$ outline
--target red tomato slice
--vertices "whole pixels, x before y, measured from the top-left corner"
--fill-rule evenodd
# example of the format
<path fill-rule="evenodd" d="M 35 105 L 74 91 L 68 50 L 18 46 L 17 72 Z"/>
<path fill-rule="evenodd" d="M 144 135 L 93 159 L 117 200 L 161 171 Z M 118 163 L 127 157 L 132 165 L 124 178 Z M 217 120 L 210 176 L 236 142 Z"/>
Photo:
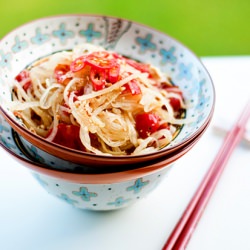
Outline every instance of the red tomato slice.
<path fill-rule="evenodd" d="M 84 68 L 85 64 L 85 62 L 86 56 L 81 56 L 77 58 L 71 63 L 70 68 L 70 70 L 73 72 L 77 72 Z"/>
<path fill-rule="evenodd" d="M 65 84 L 67 83 L 69 79 L 66 77 L 66 73 L 70 71 L 70 66 L 65 64 L 58 64 L 54 70 L 54 75 L 58 83 Z"/>
<path fill-rule="evenodd" d="M 177 111 L 181 109 L 181 103 L 180 99 L 174 97 L 170 97 L 169 100 L 169 102 L 172 107 L 174 111 Z"/>
<path fill-rule="evenodd" d="M 62 123 L 61 122 L 58 126 L 57 134 L 56 135 L 52 141 L 63 146 L 71 148 L 71 149 L 82 150 L 84 151 L 85 149 L 82 143 L 81 142 L 79 135 L 80 127 L 75 125 L 70 125 Z"/>
<path fill-rule="evenodd" d="M 158 130 L 160 125 L 159 124 L 160 119 L 159 119 L 158 115 L 157 115 L 153 113 L 141 113 L 143 114 L 138 114 L 135 118 L 136 125 L 136 129 L 140 137 L 144 139 L 148 137 L 151 134 L 157 131 Z"/>
<path fill-rule="evenodd" d="M 31 80 L 29 75 L 29 71 L 28 70 L 24 70 L 20 72 L 15 78 L 15 81 L 16 79 L 19 83 L 23 83 L 23 86 L 22 86 L 25 91 L 27 92 L 28 89 L 31 85 Z"/>
<path fill-rule="evenodd" d="M 90 78 L 93 86 L 93 90 L 96 91 L 100 90 L 105 88 L 106 80 L 105 81 L 106 77 L 105 71 L 99 71 L 95 69 L 92 68 L 90 72 Z"/>
<path fill-rule="evenodd" d="M 169 93 L 174 93 L 180 96 L 181 99 L 183 99 L 183 94 L 181 90 L 180 91 L 179 87 L 175 86 L 174 86 L 165 85 L 161 87 L 166 90 Z M 173 108 L 174 111 L 177 111 L 181 109 L 181 102 L 179 98 L 174 97 L 170 97 L 169 100 L 170 104 Z"/>

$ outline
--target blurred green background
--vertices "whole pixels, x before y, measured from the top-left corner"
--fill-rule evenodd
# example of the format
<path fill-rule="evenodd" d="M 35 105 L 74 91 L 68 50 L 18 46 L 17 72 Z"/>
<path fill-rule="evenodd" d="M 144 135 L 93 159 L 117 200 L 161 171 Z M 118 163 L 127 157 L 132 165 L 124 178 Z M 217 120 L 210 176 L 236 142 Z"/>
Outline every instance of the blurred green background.
<path fill-rule="evenodd" d="M 53 15 L 71 13 L 87 13 L 108 15 L 125 18 L 139 22 L 155 28 L 161 31 L 165 32 L 174 37 L 186 45 L 200 56 L 227 55 L 250 55 L 250 0 L 211 0 L 207 1 L 197 0 L 124 0 L 41 0 L 0 0 L 0 38 L 16 27 L 36 18 Z"/>

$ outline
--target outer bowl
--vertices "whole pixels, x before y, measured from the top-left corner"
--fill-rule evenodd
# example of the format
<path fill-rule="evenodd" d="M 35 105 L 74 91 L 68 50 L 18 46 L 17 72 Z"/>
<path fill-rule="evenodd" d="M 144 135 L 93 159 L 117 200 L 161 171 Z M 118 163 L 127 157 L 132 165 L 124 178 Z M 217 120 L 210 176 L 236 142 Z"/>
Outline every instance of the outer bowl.
<path fill-rule="evenodd" d="M 150 163 L 143 167 L 135 169 L 108 173 L 71 173 L 58 170 L 49 169 L 38 163 L 27 158 L 22 152 L 19 146 L 12 142 L 10 138 L 7 142 L 1 142 L 0 144 L 10 155 L 12 157 L 22 165 L 28 168 L 31 172 L 33 176 L 44 189 L 49 193 L 57 197 L 75 207 L 83 209 L 98 210 L 112 210 L 125 207 L 134 203 L 147 195 L 156 188 L 159 183 L 169 171 L 170 169 L 176 161 L 190 150 L 197 141 L 196 139 L 183 149 L 173 155 L 171 159 L 167 158 L 154 163 Z"/>
<path fill-rule="evenodd" d="M 135 165 L 154 160 L 172 153 L 176 150 L 186 145 L 204 130 L 207 126 L 213 114 L 215 97 L 214 88 L 211 78 L 201 62 L 188 48 L 169 36 L 158 31 L 140 24 L 131 21 L 113 17 L 90 15 L 68 15 L 64 16 L 57 16 L 40 19 L 24 25 L 16 29 L 3 38 L 0 42 L 0 90 L 0 110 L 7 121 L 22 137 L 36 147 L 50 154 L 71 162 L 91 167 L 127 166 L 129 164 Z M 11 100 L 11 94 L 12 90 L 11 81 L 18 73 L 31 63 L 40 58 L 51 54 L 58 51 L 71 49 L 76 45 L 85 42 L 96 44 L 124 55 L 145 62 L 150 62 L 164 72 L 168 73 L 174 83 L 182 90 L 185 100 L 188 106 L 186 117 L 192 121 L 184 125 L 178 136 L 168 145 L 157 152 L 138 156 L 104 156 L 81 152 L 63 147 L 47 141 L 25 129 L 18 119 L 9 110 L 8 105 Z"/>

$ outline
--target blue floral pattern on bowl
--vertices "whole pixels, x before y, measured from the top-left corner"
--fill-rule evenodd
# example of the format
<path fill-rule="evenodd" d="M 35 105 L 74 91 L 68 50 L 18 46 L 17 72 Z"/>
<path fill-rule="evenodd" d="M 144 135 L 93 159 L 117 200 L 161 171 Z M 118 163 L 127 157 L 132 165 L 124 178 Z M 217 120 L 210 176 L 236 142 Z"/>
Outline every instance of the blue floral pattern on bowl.
<path fill-rule="evenodd" d="M 126 56 L 145 62 L 150 62 L 171 77 L 173 83 L 178 86 L 183 91 L 188 110 L 185 116 L 192 121 L 184 126 L 179 134 L 166 148 L 174 147 L 198 133 L 206 126 L 210 116 L 213 111 L 214 99 L 214 88 L 210 76 L 198 58 L 187 48 L 166 34 L 157 31 L 150 28 L 130 21 L 117 18 L 102 16 L 78 15 L 62 16 L 50 17 L 32 22 L 25 25 L 11 33 L 0 41 L 0 73 L 1 77 L 0 84 L 0 101 L 1 109 L 20 124 L 20 122 L 8 109 L 8 104 L 11 100 L 12 79 L 24 68 L 37 59 L 53 53 L 57 51 L 67 50 L 71 49 L 78 44 L 88 42 L 105 47 L 106 49 L 113 50 Z M 40 155 L 40 160 L 44 156 Z"/>
<path fill-rule="evenodd" d="M 44 175 L 35 173 L 33 175 L 40 185 L 51 194 L 70 205 L 81 209 L 96 210 L 112 210 L 121 208 L 126 207 L 146 197 L 152 190 L 158 186 L 161 181 L 165 177 L 168 172 L 170 168 L 166 167 L 155 173 L 133 180 L 116 183 L 108 184 L 80 184 L 67 182 Z"/>

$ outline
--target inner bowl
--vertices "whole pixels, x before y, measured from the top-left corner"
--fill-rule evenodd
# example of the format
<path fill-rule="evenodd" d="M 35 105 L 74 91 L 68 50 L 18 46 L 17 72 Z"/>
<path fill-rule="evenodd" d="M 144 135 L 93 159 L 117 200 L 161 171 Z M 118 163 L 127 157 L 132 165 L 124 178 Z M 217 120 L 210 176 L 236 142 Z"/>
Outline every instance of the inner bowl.
<path fill-rule="evenodd" d="M 0 72 L 1 76 L 0 81 L 0 110 L 7 121 L 22 137 L 36 147 L 43 150 L 48 153 L 68 161 L 93 167 L 124 166 L 131 164 L 138 164 L 156 159 L 165 156 L 186 145 L 201 133 L 208 125 L 213 113 L 215 97 L 214 88 L 211 78 L 200 60 L 186 47 L 168 35 L 143 25 L 128 20 L 112 17 L 92 15 L 67 15 L 65 16 L 59 16 L 49 17 L 33 21 L 16 29 L 4 37 L 0 42 Z M 187 107 L 186 118 L 189 122 L 184 125 L 176 138 L 172 141 L 167 146 L 156 152 L 139 155 L 117 156 L 98 155 L 91 153 L 78 151 L 50 142 L 39 136 L 32 133 L 25 128 L 20 120 L 15 117 L 8 107 L 12 99 L 13 80 L 18 73 L 38 59 L 52 54 L 59 51 L 70 50 L 77 45 L 85 42 L 104 47 L 106 50 L 111 50 L 130 58 L 143 62 L 149 62 L 153 65 L 169 75 L 173 83 L 181 89 Z"/>
<path fill-rule="evenodd" d="M 135 164 L 119 165 L 120 164 L 109 166 L 103 167 L 102 165 L 88 166 L 67 161 L 60 158 L 54 156 L 34 146 L 26 140 L 18 135 L 15 131 L 12 130 L 12 137 L 18 147 L 18 150 L 21 150 L 22 154 L 26 156 L 27 158 L 31 160 L 42 164 L 45 168 L 57 170 L 61 170 L 65 172 L 80 173 L 105 173 L 118 172 L 127 170 L 138 169 L 143 169 L 152 163 L 155 166 L 162 166 L 162 164 L 169 164 L 185 154 L 194 146 L 194 144 L 198 142 L 204 132 L 205 132 L 206 128 L 204 128 L 203 131 L 187 144 L 182 147 L 180 147 L 171 153 L 150 161 Z"/>
<path fill-rule="evenodd" d="M 11 127 L 4 118 L 0 116 L 0 124 L 1 128 L 0 135 L 0 145 L 15 158 L 29 166 L 33 166 L 33 164 L 39 167 L 37 170 L 42 173 L 49 173 L 56 178 L 58 172 L 61 172 L 60 177 L 65 176 L 66 180 L 70 181 L 75 180 L 79 181 L 83 180 L 83 176 L 88 177 L 84 180 L 93 182 L 99 178 L 94 174 L 100 174 L 105 173 L 115 177 L 116 180 L 126 180 L 130 175 L 127 174 L 123 175 L 124 171 L 133 170 L 130 174 L 141 173 L 145 171 L 153 171 L 161 168 L 174 162 L 187 153 L 198 142 L 202 135 L 206 130 L 206 128 L 198 135 L 186 145 L 178 149 L 172 153 L 152 161 L 145 162 L 141 164 L 121 166 L 118 164 L 115 166 L 111 166 L 104 168 L 101 165 L 93 167 L 66 161 L 52 155 L 35 147 L 19 136 Z M 74 174 L 69 176 L 68 173 Z M 49 170 L 56 170 L 50 172 Z"/>

